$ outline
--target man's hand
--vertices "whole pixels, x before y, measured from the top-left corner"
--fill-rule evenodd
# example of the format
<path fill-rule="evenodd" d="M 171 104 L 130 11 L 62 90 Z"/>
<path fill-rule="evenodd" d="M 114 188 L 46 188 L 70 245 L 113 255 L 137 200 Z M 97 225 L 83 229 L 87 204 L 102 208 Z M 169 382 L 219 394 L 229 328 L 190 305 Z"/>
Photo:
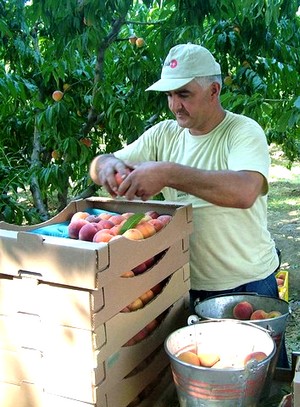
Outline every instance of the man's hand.
<path fill-rule="evenodd" d="M 107 191 L 111 196 L 115 197 L 119 195 L 118 188 L 120 184 L 120 180 L 124 180 L 127 176 L 129 172 L 133 169 L 133 166 L 122 161 L 117 158 L 112 154 L 104 154 L 106 155 L 97 156 L 92 162 L 90 168 L 90 175 L 94 183 L 98 185 L 102 185 Z M 118 174 L 118 177 L 115 176 Z"/>
<path fill-rule="evenodd" d="M 124 196 L 126 199 L 130 200 L 138 197 L 145 201 L 157 194 L 167 185 L 166 181 L 167 177 L 167 172 L 166 170 L 168 163 L 158 162 L 145 162 L 134 166 L 134 170 L 126 177 L 118 189 L 118 195 Z"/>

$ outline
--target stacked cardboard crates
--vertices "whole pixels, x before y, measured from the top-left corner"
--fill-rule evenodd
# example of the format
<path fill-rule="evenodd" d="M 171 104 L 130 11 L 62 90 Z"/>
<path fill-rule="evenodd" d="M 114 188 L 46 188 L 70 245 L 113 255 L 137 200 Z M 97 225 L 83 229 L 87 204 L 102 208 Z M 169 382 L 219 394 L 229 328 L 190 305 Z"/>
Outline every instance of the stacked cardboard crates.
<path fill-rule="evenodd" d="M 57 216 L 42 224 L 31 227 L 18 227 L 4 223 L 0 225 L 0 406 L 5 407 L 102 407 L 155 406 L 156 388 L 171 381 L 169 362 L 163 347 L 164 340 L 169 333 L 186 324 L 188 311 L 189 269 L 189 248 L 188 239 L 192 229 L 192 210 L 190 205 L 153 201 L 145 203 L 138 201 L 131 202 L 99 198 L 92 198 L 73 202 Z M 150 210 L 172 215 L 172 221 L 153 236 L 139 241 L 132 241 L 123 237 L 107 243 L 94 243 L 33 233 L 33 229 L 46 230 L 48 226 L 66 223 L 74 213 L 95 208 L 116 213 L 135 212 L 144 213 Z M 160 285 L 160 292 L 142 308 L 131 312 L 123 312 L 127 305 L 152 288 Z M 145 272 L 132 278 L 120 277 L 124 272 L 132 269 L 151 257 L 155 257 L 156 263 Z M 139 341 L 131 341 L 139 333 Z"/>

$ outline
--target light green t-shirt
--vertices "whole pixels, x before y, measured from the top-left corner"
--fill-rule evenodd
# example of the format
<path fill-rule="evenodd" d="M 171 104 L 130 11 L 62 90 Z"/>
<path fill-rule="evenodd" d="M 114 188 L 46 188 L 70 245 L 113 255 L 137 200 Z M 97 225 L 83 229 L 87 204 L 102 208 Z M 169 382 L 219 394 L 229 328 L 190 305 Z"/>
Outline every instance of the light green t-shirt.
<path fill-rule="evenodd" d="M 193 209 L 193 232 L 190 238 L 190 254 L 191 288 L 197 290 L 220 290 L 231 289 L 246 283 L 262 279 L 268 276 L 276 269 L 278 262 L 274 243 L 267 229 L 267 200 L 266 195 L 259 196 L 253 206 L 248 209 L 240 209 L 217 206 L 192 195 L 170 188 L 164 188 L 162 192 L 166 200 L 192 203 Z M 205 170 L 248 170 L 260 172 L 266 178 L 266 192 L 269 166 L 270 162 L 267 141 L 262 128 L 253 120 L 244 116 L 227 112 L 224 120 L 212 131 L 206 135 L 196 136 L 191 135 L 188 129 L 180 128 L 175 120 L 166 120 L 152 127 L 134 142 L 115 153 L 118 158 L 134 162 L 155 161 L 163 161 L 174 162 Z"/>

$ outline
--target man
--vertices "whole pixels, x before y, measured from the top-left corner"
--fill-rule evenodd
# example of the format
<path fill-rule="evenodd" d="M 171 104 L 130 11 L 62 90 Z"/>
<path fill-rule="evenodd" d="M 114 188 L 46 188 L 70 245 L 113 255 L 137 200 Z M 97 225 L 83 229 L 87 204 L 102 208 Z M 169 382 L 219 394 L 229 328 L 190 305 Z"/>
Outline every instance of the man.
<path fill-rule="evenodd" d="M 128 199 L 136 197 L 147 200 L 161 191 L 166 200 L 192 203 L 194 231 L 190 239 L 191 305 L 197 297 L 202 300 L 213 295 L 231 292 L 251 292 L 278 297 L 278 291 L 274 272 L 278 267 L 279 261 L 274 242 L 267 229 L 267 203 L 269 159 L 268 145 L 262 128 L 252 119 L 225 111 L 220 102 L 221 82 L 221 68 L 210 52 L 205 47 L 188 43 L 177 45 L 171 49 L 165 61 L 160 79 L 146 90 L 166 91 L 169 107 L 177 120 L 166 120 L 153 126 L 134 142 L 114 154 L 100 155 L 92 161 L 90 169 L 91 178 L 96 184 L 103 185 L 112 196 L 120 195 Z M 124 180 L 118 188 L 114 176 L 118 171 Z"/>

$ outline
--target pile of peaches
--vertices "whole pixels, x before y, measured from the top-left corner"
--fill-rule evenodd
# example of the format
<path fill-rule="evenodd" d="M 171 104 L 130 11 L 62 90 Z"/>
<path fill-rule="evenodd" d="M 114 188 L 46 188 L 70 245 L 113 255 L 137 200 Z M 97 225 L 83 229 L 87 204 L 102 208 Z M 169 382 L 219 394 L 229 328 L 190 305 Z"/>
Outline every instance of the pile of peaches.
<path fill-rule="evenodd" d="M 267 356 L 264 352 L 260 351 L 254 351 L 248 354 L 244 355 L 238 355 L 222 356 L 216 351 L 206 346 L 199 346 L 198 351 L 196 345 L 195 349 L 188 351 L 181 352 L 177 357 L 183 362 L 200 367 L 221 369 L 234 368 L 243 368 L 249 362 L 254 360 L 258 362 L 264 360 Z"/>
<path fill-rule="evenodd" d="M 247 301 L 241 301 L 235 305 L 233 309 L 233 316 L 235 319 L 244 320 L 259 320 L 273 318 L 281 316 L 281 312 L 274 310 L 267 312 L 266 311 L 262 309 L 258 309 L 254 310 L 254 308 L 252 304 Z"/>
<path fill-rule="evenodd" d="M 163 313 L 156 318 L 155 318 L 151 321 L 143 328 L 131 338 L 123 345 L 124 347 L 129 346 L 135 345 L 143 340 L 148 336 L 158 327 L 165 316 L 165 315 L 167 311 L 164 311 Z M 124 309 L 120 312 L 129 312 L 133 310 L 129 309 L 130 305 Z M 160 291 L 162 288 L 162 284 L 164 283 L 160 283 L 157 288 Z M 143 299 L 140 297 L 142 300 L 142 305 L 138 308 L 141 308 L 144 306 Z M 148 298 L 145 303 L 149 302 L 151 300 Z M 154 287 L 154 292 L 153 296 L 155 296 L 155 289 Z M 137 309 L 137 308 L 133 309 L 135 310 Z"/>
<path fill-rule="evenodd" d="M 78 211 L 72 217 L 68 226 L 68 234 L 69 238 L 93 242 L 108 242 L 121 236 L 121 235 L 132 240 L 141 240 L 152 236 L 160 230 L 170 222 L 172 218 L 172 216 L 168 214 L 160 214 L 155 211 L 149 211 L 139 214 L 129 212 L 120 214 L 113 214 L 108 212 L 104 212 L 98 215 L 89 214 L 88 212 Z"/>

